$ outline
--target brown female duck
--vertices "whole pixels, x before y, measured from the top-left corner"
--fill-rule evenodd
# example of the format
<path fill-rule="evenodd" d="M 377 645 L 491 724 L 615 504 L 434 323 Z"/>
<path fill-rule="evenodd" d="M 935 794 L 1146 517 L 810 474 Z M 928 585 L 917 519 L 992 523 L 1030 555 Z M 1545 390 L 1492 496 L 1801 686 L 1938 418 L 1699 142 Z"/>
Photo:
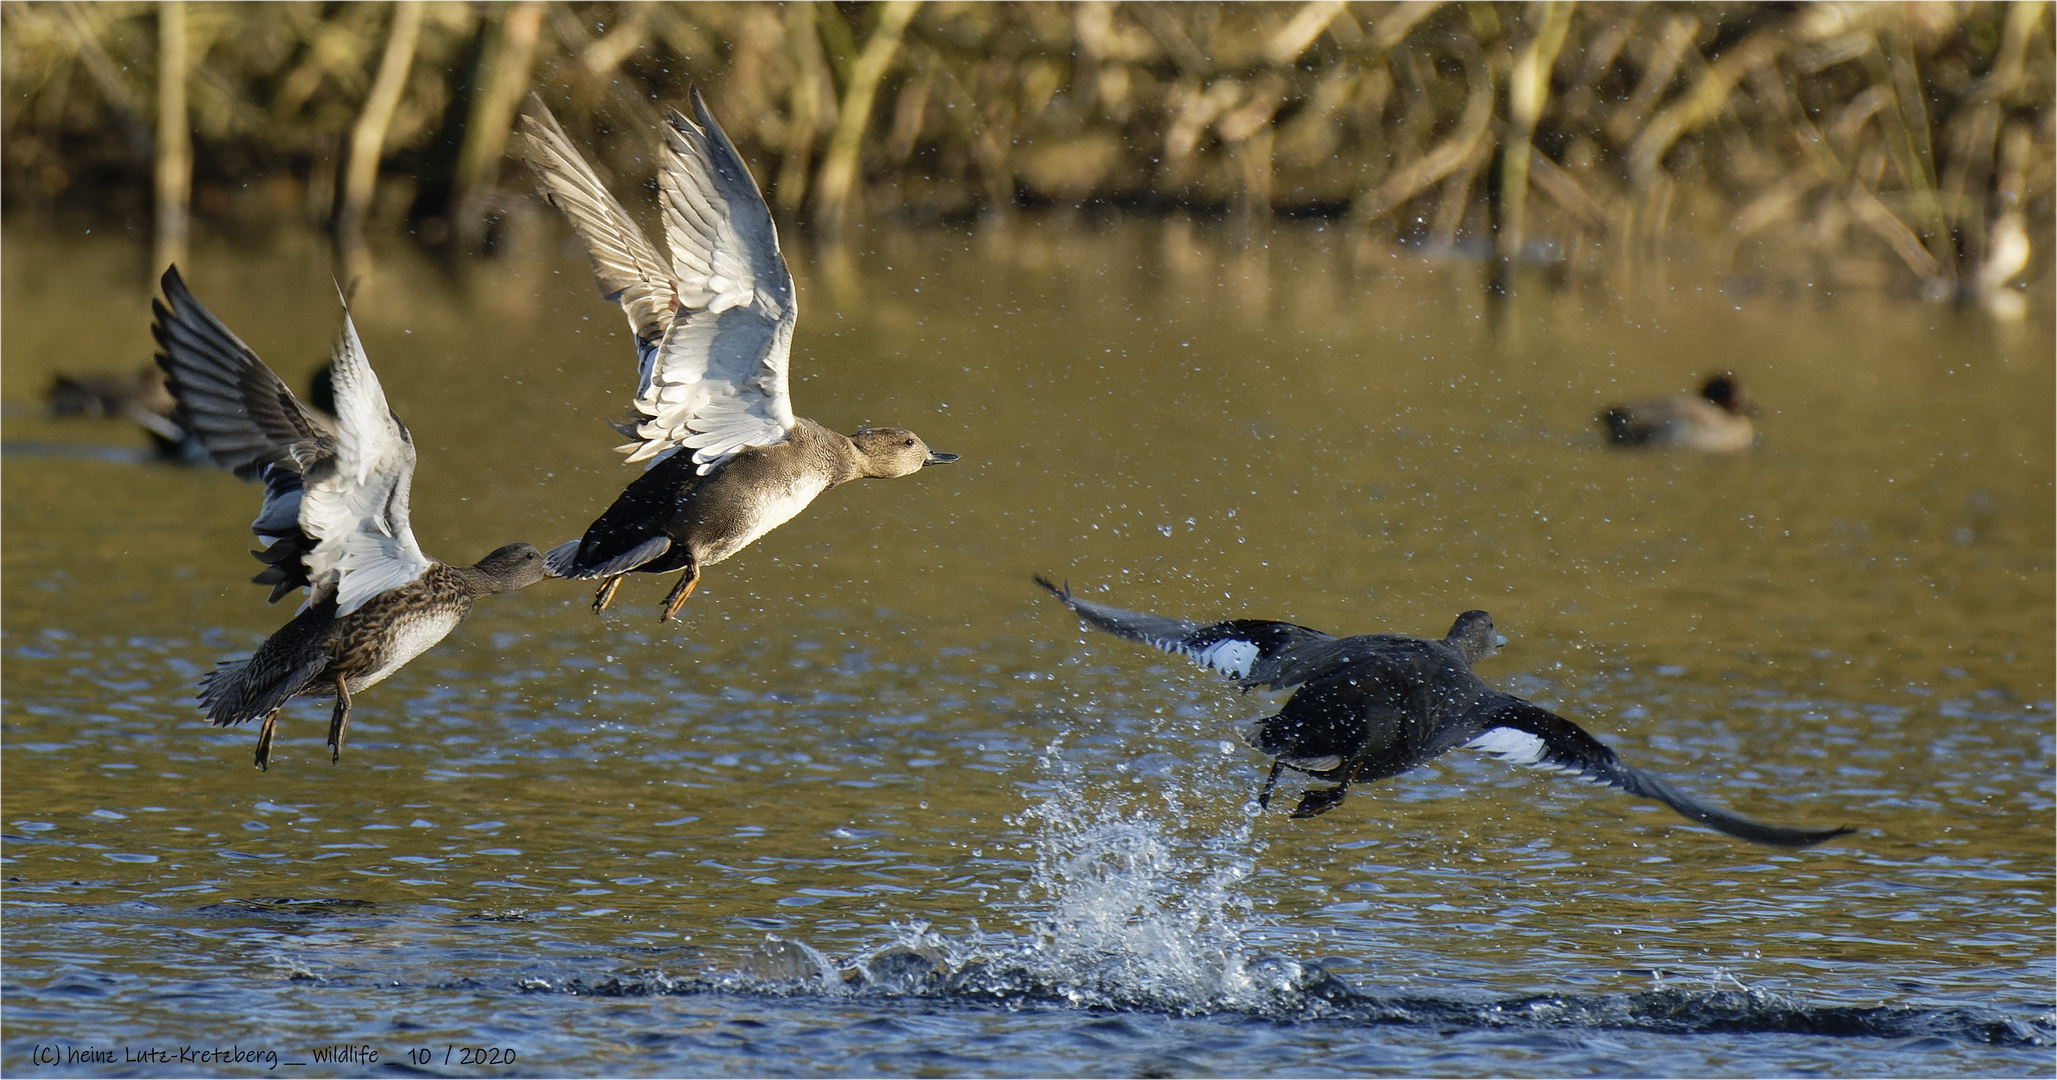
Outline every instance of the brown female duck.
<path fill-rule="evenodd" d="M 471 566 L 449 566 L 422 553 L 409 525 L 409 494 L 416 457 L 410 434 L 390 409 L 346 311 L 333 372 L 336 414 L 333 423 L 305 407 L 260 358 L 191 296 L 174 266 L 162 277 L 163 301 L 153 303 L 159 362 L 190 429 L 216 463 L 246 479 L 261 478 L 266 488 L 262 508 L 251 529 L 269 544 L 258 556 L 267 568 L 253 580 L 272 587 L 271 600 L 303 586 L 310 594 L 298 613 L 247 659 L 222 662 L 199 683 L 200 707 L 218 727 L 262 720 L 254 763 L 267 769 L 278 710 L 295 697 L 335 697 L 327 744 L 338 761 L 353 695 L 371 687 L 438 642 L 466 618 L 480 596 L 522 588 L 546 576 L 542 552 L 525 542 L 503 546 Z"/>

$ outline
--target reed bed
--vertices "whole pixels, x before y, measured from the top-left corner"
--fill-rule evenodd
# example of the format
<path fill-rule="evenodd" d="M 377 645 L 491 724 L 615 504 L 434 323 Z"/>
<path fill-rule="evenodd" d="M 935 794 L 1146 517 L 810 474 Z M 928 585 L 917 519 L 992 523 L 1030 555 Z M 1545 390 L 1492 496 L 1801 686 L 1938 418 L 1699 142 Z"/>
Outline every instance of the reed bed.
<path fill-rule="evenodd" d="M 496 0 L 490 3 L 10 3 L 0 4 L 0 176 L 10 214 L 86 212 L 156 229 L 159 262 L 176 254 L 187 209 L 202 227 L 239 228 L 297 214 L 353 244 L 367 231 L 400 230 L 452 252 L 491 248 L 498 219 L 527 211 L 527 179 L 504 157 L 515 110 L 534 87 L 625 190 L 644 179 L 662 107 L 701 87 L 783 216 L 832 242 L 860 224 L 973 219 L 1044 207 L 1089 207 L 1093 213 L 1317 216 L 1348 225 L 1368 252 L 1400 244 L 1478 257 L 1501 275 L 1537 265 L 1561 280 L 1632 278 L 1659 260 L 1697 257 L 1740 279 L 1894 291 L 2020 313 L 2022 281 L 2047 278 L 2057 172 L 2053 22 L 2047 2 L 1805 5 L 1370 2 L 1076 3 L 669 4 Z"/>

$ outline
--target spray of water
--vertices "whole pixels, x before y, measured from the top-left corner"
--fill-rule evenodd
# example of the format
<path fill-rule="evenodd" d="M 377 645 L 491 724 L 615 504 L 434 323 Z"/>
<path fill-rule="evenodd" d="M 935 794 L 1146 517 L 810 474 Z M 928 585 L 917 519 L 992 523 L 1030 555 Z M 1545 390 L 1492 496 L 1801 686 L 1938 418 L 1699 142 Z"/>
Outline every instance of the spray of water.
<path fill-rule="evenodd" d="M 537 987 L 586 994 L 696 993 L 714 990 L 791 995 L 878 994 L 1190 1014 L 1229 1012 L 1280 1018 L 1430 1025 L 1452 1029 L 1549 1028 L 1790 1033 L 1898 1038 L 1941 1037 L 2005 1045 L 2050 1046 L 2057 1034 L 2049 1013 L 2018 1017 L 1981 1009 L 1894 1006 L 1824 1006 L 1745 986 L 1672 987 L 1594 995 L 1545 994 L 1490 1000 L 1356 990 L 1315 965 L 1268 953 L 1254 943 L 1276 931 L 1259 912 L 1264 897 L 1253 878 L 1264 844 L 1254 836 L 1258 815 L 1240 778 L 1230 780 L 1215 761 L 1150 791 L 1144 785 L 1094 784 L 1094 770 L 1068 758 L 1060 742 L 1044 752 L 1030 807 L 1013 822 L 1031 837 L 1035 857 L 1022 891 L 1025 932 L 938 933 L 925 922 L 894 926 L 888 944 L 841 962 L 802 942 L 771 935 L 736 971 L 706 979 L 645 978 Z"/>
<path fill-rule="evenodd" d="M 804 943 L 771 935 L 734 981 L 753 989 L 967 995 L 990 999 L 1062 1001 L 1077 1005 L 1191 1013 L 1220 1011 L 1305 1012 L 1304 990 L 1327 976 L 1290 958 L 1261 954 L 1249 942 L 1266 924 L 1248 887 L 1264 843 L 1253 836 L 1257 810 L 1244 786 L 1227 779 L 1219 762 L 1201 764 L 1160 785 L 1095 785 L 1090 768 L 1070 758 L 1060 738 L 1040 755 L 1032 805 L 1012 822 L 1031 837 L 1034 858 L 1021 891 L 1026 933 L 939 934 L 925 923 L 897 926 L 890 944 L 840 965 Z"/>
<path fill-rule="evenodd" d="M 1065 758 L 1061 744 L 1052 744 L 1040 759 L 1045 797 L 1020 819 L 1034 832 L 1036 858 L 1026 896 L 1041 908 L 1030 940 L 1014 954 L 1024 973 L 1055 986 L 1063 997 L 1082 1003 L 1143 1004 L 1180 1011 L 1268 1006 L 1301 975 L 1297 963 L 1253 955 L 1245 938 L 1261 925 L 1247 886 L 1260 848 L 1253 838 L 1254 807 L 1241 807 L 1237 795 L 1210 801 L 1234 809 L 1227 815 L 1196 812 L 1210 803 L 1181 783 L 1166 784 L 1156 791 L 1093 791 L 1082 766 Z M 1191 776 L 1203 787 L 1220 787 L 1219 775 Z"/>

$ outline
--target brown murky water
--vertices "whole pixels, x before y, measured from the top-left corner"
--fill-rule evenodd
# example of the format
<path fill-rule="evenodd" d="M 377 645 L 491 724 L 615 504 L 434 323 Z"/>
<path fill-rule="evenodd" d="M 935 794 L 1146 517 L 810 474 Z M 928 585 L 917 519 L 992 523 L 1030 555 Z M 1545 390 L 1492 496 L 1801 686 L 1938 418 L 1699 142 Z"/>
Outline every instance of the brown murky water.
<path fill-rule="evenodd" d="M 204 727 L 191 684 L 215 660 L 249 650 L 290 615 L 246 583 L 256 490 L 219 471 L 136 460 L 143 438 L 120 421 L 58 422 L 35 414 L 52 371 L 134 368 L 151 349 L 139 251 L 121 239 L 10 230 L 4 265 L 4 580 L 7 1068 L 25 1073 L 48 1048 L 234 1046 L 295 1060 L 339 1042 L 380 1052 L 320 1069 L 369 1072 L 455 1045 L 513 1048 L 517 1060 L 448 1071 L 497 1073 L 2013 1073 L 2048 1067 L 2052 1029 L 2053 326 L 2046 304 L 2021 325 L 1874 299 L 1749 296 L 1713 281 L 1654 282 L 1634 298 L 1526 291 L 1489 306 L 1474 265 L 1359 254 L 1319 226 L 1283 225 L 1251 244 L 1188 225 L 1022 223 L 1009 228 L 885 234 L 833 257 L 797 246 L 796 411 L 835 427 L 901 423 L 964 460 L 910 479 L 848 486 L 707 576 L 676 625 L 654 621 L 666 580 L 629 580 L 604 618 L 563 581 L 489 600 L 441 646 L 358 700 L 347 757 L 328 764 L 323 706 L 290 710 L 271 772 L 249 768 L 253 732 Z M 1029 583 L 1036 571 L 1164 615 L 1280 617 L 1336 631 L 1441 634 L 1458 610 L 1486 607 L 1512 642 L 1481 673 L 1580 720 L 1633 761 L 1774 822 L 1858 825 L 1857 835 L 1799 854 L 1751 848 L 1619 795 L 1454 754 L 1307 822 L 1249 815 L 1260 762 L 1227 732 L 1265 707 L 1177 661 L 1081 630 Z M 390 251 L 353 303 L 369 355 L 419 447 L 413 526 L 427 552 L 466 562 L 503 543 L 575 537 L 632 475 L 608 448 L 634 372 L 625 327 L 551 224 L 502 259 L 442 269 Z M 257 247 L 201 246 L 187 268 L 193 291 L 295 384 L 323 359 L 339 315 L 323 251 L 283 237 Z M 1682 389 L 1731 367 L 1760 404 L 1761 446 L 1738 458 L 1609 452 L 1591 419 L 1606 402 Z M 218 1060 L 58 1071 L 234 1071 Z"/>

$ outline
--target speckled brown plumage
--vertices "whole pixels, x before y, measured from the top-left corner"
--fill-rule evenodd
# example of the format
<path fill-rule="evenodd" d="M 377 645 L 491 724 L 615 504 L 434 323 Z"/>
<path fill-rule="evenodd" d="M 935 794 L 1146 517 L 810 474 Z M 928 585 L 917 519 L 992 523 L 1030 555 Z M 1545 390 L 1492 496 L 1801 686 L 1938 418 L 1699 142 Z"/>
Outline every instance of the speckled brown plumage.
<path fill-rule="evenodd" d="M 267 768 L 278 710 L 295 697 L 337 697 L 328 742 L 337 761 L 353 693 L 370 687 L 442 639 L 466 617 L 476 596 L 521 588 L 545 576 L 543 553 L 527 543 L 502 546 L 472 567 L 449 566 L 419 550 L 408 521 L 408 504 L 415 459 L 412 438 L 388 402 L 346 312 L 329 383 L 335 415 L 328 419 L 307 409 L 259 357 L 193 297 L 173 267 L 162 277 L 164 300 L 153 305 L 160 366 L 193 432 L 217 464 L 265 484 L 265 499 L 251 530 L 271 544 L 256 556 L 268 567 L 253 580 L 271 587 L 271 601 L 301 588 L 309 595 L 301 611 L 247 659 L 223 663 L 200 681 L 200 705 L 212 723 L 222 726 L 262 720 L 255 764 Z"/>
<path fill-rule="evenodd" d="M 227 726 L 262 719 L 255 763 L 266 769 L 278 710 L 294 698 L 337 698 L 327 744 L 338 761 L 350 707 L 350 696 L 374 685 L 437 642 L 467 617 L 477 597 L 525 586 L 542 576 L 541 553 L 531 545 L 517 544 L 497 550 L 472 567 L 436 563 L 412 583 L 379 594 L 350 615 L 337 617 L 334 598 L 324 599 L 300 612 L 247 659 L 222 663 L 200 683 L 201 706 L 215 726 Z"/>

